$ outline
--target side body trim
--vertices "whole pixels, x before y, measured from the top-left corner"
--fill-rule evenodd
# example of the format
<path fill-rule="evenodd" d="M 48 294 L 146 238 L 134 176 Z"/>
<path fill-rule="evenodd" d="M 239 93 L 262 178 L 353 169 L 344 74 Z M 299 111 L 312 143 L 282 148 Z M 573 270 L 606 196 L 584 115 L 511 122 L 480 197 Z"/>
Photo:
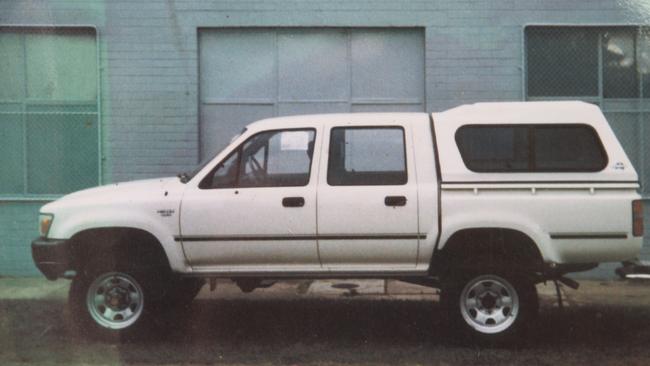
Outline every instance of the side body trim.
<path fill-rule="evenodd" d="M 206 277 L 229 278 L 236 278 L 247 277 L 279 280 L 284 279 L 393 279 L 416 278 L 424 278 L 434 280 L 427 271 L 406 271 L 401 269 L 377 271 L 337 271 L 329 269 L 323 269 L 319 271 L 266 271 L 262 272 L 254 271 L 239 271 L 231 269 L 218 270 L 204 269 L 195 269 L 193 272 L 184 274 L 184 277 Z"/>
<path fill-rule="evenodd" d="M 627 239 L 627 233 L 550 233 L 551 239 Z"/>
<path fill-rule="evenodd" d="M 178 242 L 181 241 L 191 242 L 214 241 L 293 241 L 316 240 L 391 240 L 408 239 L 412 240 L 417 239 L 426 239 L 427 235 L 415 233 L 413 234 L 365 234 L 351 235 L 347 234 L 323 235 L 302 235 L 280 236 L 199 236 L 175 236 L 174 240 Z"/>
<path fill-rule="evenodd" d="M 639 181 L 601 181 L 597 180 L 589 181 L 566 181 L 544 180 L 514 181 L 516 180 L 498 181 L 443 181 L 442 184 L 447 185 L 464 185 L 487 184 L 632 184 L 639 185 Z"/>

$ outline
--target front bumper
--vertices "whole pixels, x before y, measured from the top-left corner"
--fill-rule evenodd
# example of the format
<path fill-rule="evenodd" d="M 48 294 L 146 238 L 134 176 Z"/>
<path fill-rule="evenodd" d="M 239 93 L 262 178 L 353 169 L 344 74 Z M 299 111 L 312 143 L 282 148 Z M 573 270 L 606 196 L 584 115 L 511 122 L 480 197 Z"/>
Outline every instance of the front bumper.
<path fill-rule="evenodd" d="M 62 276 L 67 270 L 71 269 L 71 253 L 69 240 L 63 239 L 49 239 L 40 237 L 32 241 L 32 255 L 34 262 L 39 270 L 44 274 L 47 279 L 54 280 Z"/>

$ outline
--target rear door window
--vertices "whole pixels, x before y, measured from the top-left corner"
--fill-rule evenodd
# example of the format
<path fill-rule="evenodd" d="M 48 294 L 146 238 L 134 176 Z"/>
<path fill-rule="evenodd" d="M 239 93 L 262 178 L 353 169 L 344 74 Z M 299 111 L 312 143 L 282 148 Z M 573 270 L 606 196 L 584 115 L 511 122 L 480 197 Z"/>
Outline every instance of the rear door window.
<path fill-rule="evenodd" d="M 328 184 L 333 186 L 346 185 L 401 185 L 407 183 L 407 178 L 404 131 L 401 127 L 360 127 L 340 128 L 332 128 L 330 138 L 328 172 L 327 178 Z"/>

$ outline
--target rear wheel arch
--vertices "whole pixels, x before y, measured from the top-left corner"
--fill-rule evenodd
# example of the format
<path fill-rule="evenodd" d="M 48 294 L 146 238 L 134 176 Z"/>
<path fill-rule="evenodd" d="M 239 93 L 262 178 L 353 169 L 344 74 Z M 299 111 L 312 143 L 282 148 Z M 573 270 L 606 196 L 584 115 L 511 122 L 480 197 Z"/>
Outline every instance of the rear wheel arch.
<path fill-rule="evenodd" d="M 442 249 L 435 253 L 431 262 L 431 273 L 438 275 L 444 275 L 453 270 L 461 269 L 477 269 L 478 267 L 513 270 L 513 271 L 538 272 L 543 271 L 544 259 L 538 246 L 532 238 L 523 232 L 508 228 L 492 227 L 490 228 L 470 228 L 459 230 L 449 237 Z"/>

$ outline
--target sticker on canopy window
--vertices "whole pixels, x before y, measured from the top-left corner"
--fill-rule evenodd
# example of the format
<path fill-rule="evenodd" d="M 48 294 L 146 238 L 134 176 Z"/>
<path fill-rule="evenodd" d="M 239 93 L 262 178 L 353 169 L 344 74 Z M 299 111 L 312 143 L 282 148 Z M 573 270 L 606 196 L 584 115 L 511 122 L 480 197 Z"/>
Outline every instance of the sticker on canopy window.
<path fill-rule="evenodd" d="M 309 137 L 309 133 L 305 131 L 293 131 L 289 132 L 283 132 L 281 136 L 281 150 L 285 151 L 288 150 L 296 150 L 305 151 L 308 149 Z"/>

